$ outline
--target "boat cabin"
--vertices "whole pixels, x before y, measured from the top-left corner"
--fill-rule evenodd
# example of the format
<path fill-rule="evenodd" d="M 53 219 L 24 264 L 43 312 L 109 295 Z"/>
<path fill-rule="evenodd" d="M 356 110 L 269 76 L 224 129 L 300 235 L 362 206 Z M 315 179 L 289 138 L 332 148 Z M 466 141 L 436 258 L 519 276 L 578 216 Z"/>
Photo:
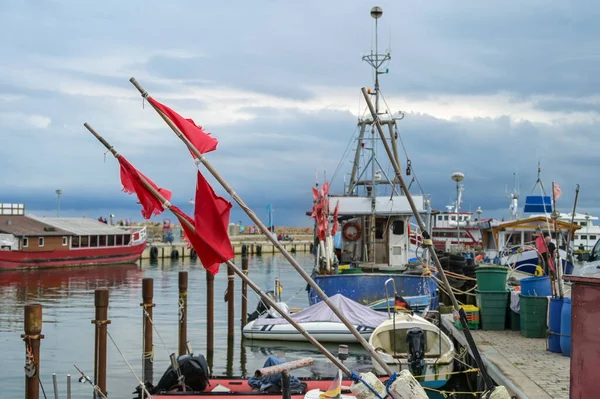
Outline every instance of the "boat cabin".
<path fill-rule="evenodd" d="M 67 249 L 72 235 L 72 233 L 49 225 L 23 215 L 0 215 L 0 250 L 6 250 L 13 251 L 17 250 L 24 251 L 45 251 L 52 250 Z"/>
<path fill-rule="evenodd" d="M 339 264 L 353 264 L 363 269 L 392 270 L 406 270 L 410 258 L 415 255 L 410 255 L 410 221 L 412 214 L 407 198 L 403 196 L 378 196 L 373 198 L 365 197 L 331 196 L 329 200 L 330 209 L 334 209 L 339 201 L 338 220 L 340 224 L 341 242 L 337 246 Z M 424 212 L 424 196 L 412 196 L 419 212 Z"/>
<path fill-rule="evenodd" d="M 550 217 L 542 216 L 532 216 L 532 217 L 511 221 L 500 222 L 492 219 L 480 223 L 479 225 L 481 232 L 484 251 L 491 257 L 500 256 L 502 252 L 514 247 L 535 246 L 536 235 L 540 232 L 550 232 L 553 240 L 556 240 L 555 230 L 553 226 L 553 221 Z M 558 220 L 557 224 L 561 245 L 566 242 L 570 227 L 570 223 L 564 221 Z M 581 227 L 574 225 L 572 234 Z"/>

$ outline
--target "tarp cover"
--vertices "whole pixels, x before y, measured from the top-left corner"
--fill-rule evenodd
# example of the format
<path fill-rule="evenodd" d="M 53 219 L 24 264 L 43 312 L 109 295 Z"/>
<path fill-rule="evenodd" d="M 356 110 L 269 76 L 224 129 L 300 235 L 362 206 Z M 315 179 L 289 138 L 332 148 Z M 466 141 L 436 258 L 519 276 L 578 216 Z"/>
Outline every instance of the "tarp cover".
<path fill-rule="evenodd" d="M 353 325 L 357 325 L 375 328 L 388 319 L 387 312 L 376 311 L 370 308 L 352 300 L 340 294 L 337 294 L 329 298 L 332 303 Z M 315 322 L 335 322 L 342 323 L 339 319 L 324 301 L 320 302 L 290 316 L 298 323 Z M 254 328 L 265 325 L 282 324 L 289 324 L 284 318 L 258 318 L 254 324 Z"/>

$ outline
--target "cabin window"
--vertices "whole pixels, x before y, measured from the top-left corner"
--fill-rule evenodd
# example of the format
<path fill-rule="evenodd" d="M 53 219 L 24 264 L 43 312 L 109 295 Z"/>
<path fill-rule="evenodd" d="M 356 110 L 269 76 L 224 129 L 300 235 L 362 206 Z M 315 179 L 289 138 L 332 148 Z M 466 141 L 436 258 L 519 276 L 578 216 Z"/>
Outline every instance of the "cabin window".
<path fill-rule="evenodd" d="M 87 236 L 81 236 L 80 238 L 81 242 L 80 244 L 82 248 L 89 247 L 89 237 Z"/>
<path fill-rule="evenodd" d="M 104 236 L 99 236 L 99 246 L 103 247 L 106 246 L 106 238 L 108 237 Z"/>
<path fill-rule="evenodd" d="M 90 236 L 90 247 L 97 247 L 98 245 L 98 236 Z"/>
<path fill-rule="evenodd" d="M 75 236 L 71 238 L 71 247 L 74 248 L 78 248 L 80 244 L 79 236 Z"/>
<path fill-rule="evenodd" d="M 594 235 L 590 235 L 589 239 L 592 240 L 596 240 L 596 237 L 598 236 Z"/>
<path fill-rule="evenodd" d="M 67 246 L 68 244 L 68 242 L 67 237 L 63 236 L 62 239 L 62 244 L 63 246 Z"/>
<path fill-rule="evenodd" d="M 44 239 L 43 237 L 39 237 L 38 245 L 39 247 L 43 247 L 44 245 Z"/>
<path fill-rule="evenodd" d="M 28 239 L 27 237 L 23 237 L 22 246 L 24 247 L 28 247 Z"/>
<path fill-rule="evenodd" d="M 451 216 L 450 220 L 455 221 L 456 221 L 456 216 Z"/>
<path fill-rule="evenodd" d="M 404 222 L 403 220 L 397 220 L 393 222 L 392 227 L 392 231 L 394 235 L 400 235 L 404 234 L 405 231 Z"/>
<path fill-rule="evenodd" d="M 581 235 L 580 238 L 581 236 L 581 240 L 586 240 L 587 239 L 587 235 Z"/>
<path fill-rule="evenodd" d="M 447 215 L 445 215 L 444 218 L 445 221 L 448 221 L 449 220 L 449 216 Z"/>
<path fill-rule="evenodd" d="M 116 238 L 116 245 L 118 246 L 123 245 L 123 236 L 121 235 L 117 235 Z"/>
<path fill-rule="evenodd" d="M 580 222 L 580 226 L 585 227 L 587 226 L 587 222 Z"/>
<path fill-rule="evenodd" d="M 110 235 L 109 237 L 108 235 L 108 246 L 114 246 L 115 244 L 115 237 L 114 235 Z"/>
<path fill-rule="evenodd" d="M 124 238 L 124 245 L 129 245 L 129 244 L 131 241 L 131 235 L 125 235 Z"/>
<path fill-rule="evenodd" d="M 443 215 L 438 215 L 437 219 L 439 220 L 437 221 L 442 221 L 443 219 Z"/>

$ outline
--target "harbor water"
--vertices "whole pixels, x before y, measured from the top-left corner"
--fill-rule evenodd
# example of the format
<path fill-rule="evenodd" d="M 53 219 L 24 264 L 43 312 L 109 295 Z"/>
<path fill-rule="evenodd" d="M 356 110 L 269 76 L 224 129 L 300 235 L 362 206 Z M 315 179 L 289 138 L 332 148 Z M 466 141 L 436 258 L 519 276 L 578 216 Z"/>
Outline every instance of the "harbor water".
<path fill-rule="evenodd" d="M 177 352 L 178 290 L 178 272 L 184 270 L 189 272 L 188 307 L 188 339 L 195 353 L 206 354 L 206 274 L 199 263 L 187 259 L 183 261 L 160 260 L 156 262 L 144 261 L 139 264 L 0 273 L 0 350 L 1 356 L 0 398 L 16 398 L 24 396 L 24 372 L 25 346 L 20 336 L 23 332 L 23 313 L 25 304 L 40 303 L 43 307 L 43 333 L 45 337 L 41 342 L 41 380 L 47 396 L 52 397 L 52 373 L 56 373 L 61 397 L 65 395 L 67 374 L 71 375 L 73 398 L 92 397 L 91 386 L 77 383 L 79 376 L 74 364 L 88 375 L 93 377 L 94 327 L 90 322 L 94 317 L 94 289 L 109 287 L 110 301 L 108 314 L 111 321 L 108 330 L 117 346 L 108 340 L 107 390 L 110 398 L 131 398 L 138 382 L 121 355 L 126 358 L 140 379 L 142 364 L 142 318 L 140 304 L 142 300 L 142 278 L 154 278 L 154 322 L 157 330 L 154 334 L 154 382 L 158 381 L 169 365 L 169 354 Z M 240 316 L 241 302 L 241 280 L 235 279 L 235 337 L 233 341 L 227 340 L 227 304 L 224 299 L 227 283 L 226 267 L 222 267 L 215 279 L 215 328 L 214 357 L 208 359 L 214 375 L 236 375 L 249 376 L 262 366 L 269 355 L 275 355 L 287 361 L 309 356 L 315 358 L 315 364 L 309 368 L 293 371 L 295 376 L 334 376 L 336 368 L 310 344 L 243 340 L 241 336 Z M 291 307 L 308 307 L 306 283 L 280 254 L 249 257 L 249 276 L 266 291 L 273 289 L 275 278 L 279 278 L 283 287 L 282 299 Z M 357 344 L 349 347 L 350 357 L 344 362 L 354 371 L 371 371 L 371 357 Z M 444 389 L 462 391 L 469 390 L 462 376 L 456 376 Z M 294 256 L 309 273 L 315 260 L 312 255 L 299 253 Z M 248 288 L 248 312 L 254 311 L 258 302 L 258 296 Z M 328 343 L 327 348 L 337 354 L 337 345 Z M 437 393 L 430 393 L 430 398 L 441 398 Z M 457 398 L 474 396 L 470 394 L 452 396 Z M 241 259 L 236 257 L 235 262 L 241 265 Z"/>

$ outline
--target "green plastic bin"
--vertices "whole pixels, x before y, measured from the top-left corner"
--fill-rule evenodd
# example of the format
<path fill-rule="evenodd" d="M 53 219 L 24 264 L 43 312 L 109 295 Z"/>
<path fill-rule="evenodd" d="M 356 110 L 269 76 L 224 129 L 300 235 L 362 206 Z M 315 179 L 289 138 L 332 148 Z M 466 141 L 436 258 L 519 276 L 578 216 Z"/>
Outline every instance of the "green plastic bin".
<path fill-rule="evenodd" d="M 545 338 L 547 330 L 547 322 L 548 298 L 543 296 L 528 296 L 520 295 L 520 327 L 521 335 L 528 338 Z"/>
<path fill-rule="evenodd" d="M 511 316 L 511 330 L 516 331 L 520 331 L 520 314 L 510 310 Z"/>
<path fill-rule="evenodd" d="M 477 289 L 481 292 L 486 292 L 491 291 L 498 292 L 506 290 L 506 285 L 508 270 L 506 267 L 492 266 L 479 266 L 476 270 Z"/>
<path fill-rule="evenodd" d="M 478 306 L 480 310 L 481 326 L 481 330 L 505 330 L 506 319 L 510 295 L 510 291 L 506 290 L 502 291 L 482 291 L 476 290 L 476 297 Z"/>

